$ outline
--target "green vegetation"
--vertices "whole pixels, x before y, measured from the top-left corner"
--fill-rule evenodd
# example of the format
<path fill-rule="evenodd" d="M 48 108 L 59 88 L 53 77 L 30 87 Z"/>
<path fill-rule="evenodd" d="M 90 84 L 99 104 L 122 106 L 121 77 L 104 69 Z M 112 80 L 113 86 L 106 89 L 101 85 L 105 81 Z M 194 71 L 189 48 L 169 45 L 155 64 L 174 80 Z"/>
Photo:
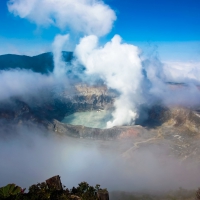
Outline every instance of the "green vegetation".
<path fill-rule="evenodd" d="M 55 188 L 49 187 L 45 181 L 41 183 L 35 184 L 29 187 L 29 191 L 26 193 L 24 192 L 25 190 L 14 184 L 8 184 L 7 186 L 0 188 L 0 200 L 96 200 L 103 199 L 107 200 L 109 198 L 105 198 L 105 194 L 109 195 L 107 189 L 101 189 L 99 184 L 94 187 L 90 185 L 86 182 L 81 182 L 78 186 L 71 189 L 65 188 L 65 186 L 62 186 L 64 189 L 59 190 Z M 144 192 L 123 192 L 117 191 L 111 193 L 111 199 L 116 200 L 189 200 L 200 199 L 200 188 L 198 191 L 192 190 L 187 190 L 182 188 L 178 188 L 180 189 L 175 191 L 162 192 L 159 194 L 148 194 Z M 102 193 L 101 199 L 97 197 Z"/>
<path fill-rule="evenodd" d="M 1 188 L 0 189 L 0 199 L 6 199 L 11 196 L 16 196 L 21 193 L 21 189 L 20 187 L 15 185 L 16 184 L 8 184 L 8 185 Z"/>
<path fill-rule="evenodd" d="M 47 187 L 49 186 L 44 182 L 36 184 L 35 184 L 29 187 L 29 192 L 25 193 L 19 186 L 15 186 L 15 184 L 10 184 L 4 187 L 0 188 L 0 200 L 4 200 L 2 199 L 9 200 L 96 200 L 98 199 L 97 194 L 98 191 L 103 191 L 100 187 L 100 185 L 96 185 L 95 187 L 91 186 L 86 182 L 82 182 L 77 186 L 79 187 L 73 187 L 73 188 L 69 190 L 69 189 L 58 190 Z M 107 191 L 106 189 L 103 190 Z"/>

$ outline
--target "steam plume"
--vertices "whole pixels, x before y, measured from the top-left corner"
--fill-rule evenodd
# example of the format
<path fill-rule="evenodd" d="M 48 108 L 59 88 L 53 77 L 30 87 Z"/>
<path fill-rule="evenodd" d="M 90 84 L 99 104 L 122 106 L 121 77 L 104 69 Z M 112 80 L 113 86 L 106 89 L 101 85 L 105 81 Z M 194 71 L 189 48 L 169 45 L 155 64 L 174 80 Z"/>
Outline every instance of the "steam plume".
<path fill-rule="evenodd" d="M 54 41 L 53 44 L 54 63 L 54 70 L 53 72 L 56 77 L 59 78 L 62 76 L 64 76 L 66 72 L 66 64 L 62 59 L 62 54 L 63 46 L 65 45 L 69 38 L 69 35 L 67 34 L 65 35 L 58 35 L 56 36 Z"/>
<path fill-rule="evenodd" d="M 117 125 L 121 125 L 125 123 L 130 123 L 133 119 L 134 121 L 137 114 L 137 109 L 138 105 L 142 102 L 142 97 L 140 89 L 140 83 L 143 78 L 142 73 L 142 69 L 141 60 L 139 57 L 139 49 L 135 46 L 127 44 L 122 44 L 120 36 L 116 35 L 111 41 L 107 43 L 102 47 L 98 47 L 98 39 L 95 35 L 91 35 L 82 39 L 81 40 L 75 51 L 77 56 L 80 61 L 87 69 L 87 74 L 98 74 L 106 83 L 110 88 L 118 90 L 120 92 L 120 96 L 115 102 L 116 111 L 113 114 L 114 120 L 107 123 L 107 126 L 110 127 Z"/>

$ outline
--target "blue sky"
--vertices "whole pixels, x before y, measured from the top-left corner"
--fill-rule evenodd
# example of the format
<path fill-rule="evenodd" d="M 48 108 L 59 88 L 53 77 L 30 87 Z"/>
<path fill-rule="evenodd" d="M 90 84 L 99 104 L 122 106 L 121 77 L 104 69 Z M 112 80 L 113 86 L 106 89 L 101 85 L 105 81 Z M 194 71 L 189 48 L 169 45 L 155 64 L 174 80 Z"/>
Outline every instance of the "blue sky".
<path fill-rule="evenodd" d="M 163 60 L 177 60 L 200 61 L 200 0 L 124 0 L 104 0 L 104 2 L 112 8 L 116 12 L 117 18 L 114 24 L 112 31 L 101 39 L 102 43 L 107 41 L 113 37 L 113 35 L 118 34 L 122 37 L 124 42 L 134 44 L 138 46 L 146 52 L 156 51 Z M 26 19 L 21 19 L 8 12 L 6 0 L 0 0 L 0 39 L 1 45 L 0 50 L 0 54 L 10 53 L 25 54 L 33 55 L 39 53 L 51 50 L 51 44 L 56 34 L 63 33 L 58 28 L 51 26 L 39 26 L 32 23 Z M 72 50 L 74 41 L 77 41 L 78 36 L 76 36 L 71 38 L 71 43 L 68 50 Z"/>
<path fill-rule="evenodd" d="M 200 0 L 129 0 L 125 1 L 115 0 L 106 0 L 113 8 L 117 10 L 118 18 L 116 24 L 115 31 L 124 36 L 126 40 L 141 41 L 164 41 L 168 42 L 175 41 L 196 41 L 200 40 Z"/>

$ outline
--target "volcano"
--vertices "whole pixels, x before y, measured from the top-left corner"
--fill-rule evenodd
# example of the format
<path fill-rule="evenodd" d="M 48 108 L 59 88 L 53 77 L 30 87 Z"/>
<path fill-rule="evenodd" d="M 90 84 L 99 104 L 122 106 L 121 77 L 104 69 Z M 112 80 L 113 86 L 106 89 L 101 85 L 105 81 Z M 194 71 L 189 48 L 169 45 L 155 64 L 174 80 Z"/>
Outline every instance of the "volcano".
<path fill-rule="evenodd" d="M 0 114 L 1 126 L 5 129 L 11 124 L 16 126 L 33 124 L 37 126 L 42 126 L 46 129 L 56 134 L 63 135 L 67 135 L 71 137 L 92 139 L 114 141 L 120 141 L 133 140 L 135 144 L 123 153 L 123 155 L 131 154 L 137 149 L 145 146 L 165 143 L 170 148 L 169 156 L 172 154 L 177 156 L 177 158 L 183 161 L 189 159 L 194 159 L 196 163 L 200 163 L 200 156 L 199 140 L 200 116 L 198 107 L 191 108 L 175 105 L 167 107 L 161 104 L 154 105 L 145 109 L 147 117 L 142 121 L 138 118 L 135 124 L 129 124 L 122 126 L 117 126 L 110 128 L 106 128 L 105 124 L 103 129 L 93 126 L 87 126 L 87 119 L 86 124 L 66 123 L 65 118 L 74 114 L 81 115 L 84 120 L 86 113 L 93 112 L 93 117 L 89 119 L 91 124 L 96 116 L 103 111 L 110 113 L 114 109 L 113 104 L 118 97 L 118 93 L 114 90 L 110 90 L 105 84 L 101 83 L 88 84 L 78 79 L 71 86 L 66 88 L 62 88 L 61 92 L 57 93 L 53 89 L 48 91 L 48 99 L 41 103 L 38 99 L 34 101 L 26 101 L 19 96 L 12 96 L 9 100 L 1 102 L 0 109 Z M 31 70 L 36 73 L 42 73 L 47 74 L 53 72 L 54 65 L 53 58 L 51 53 L 45 53 L 40 55 L 31 57 L 14 55 L 4 55 L 0 56 L 0 66 L 1 71 L 10 70 Z M 62 52 L 63 60 L 67 63 L 73 62 L 73 52 Z M 167 83 L 172 90 L 187 87 L 183 84 L 171 83 Z M 70 68 L 67 73 L 70 73 Z"/>

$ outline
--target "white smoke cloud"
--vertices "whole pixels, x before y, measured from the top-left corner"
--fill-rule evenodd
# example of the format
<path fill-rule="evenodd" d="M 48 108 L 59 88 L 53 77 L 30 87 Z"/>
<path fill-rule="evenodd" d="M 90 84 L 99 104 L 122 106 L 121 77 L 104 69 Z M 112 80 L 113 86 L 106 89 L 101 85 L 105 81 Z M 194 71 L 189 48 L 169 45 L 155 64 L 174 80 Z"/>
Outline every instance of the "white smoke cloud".
<path fill-rule="evenodd" d="M 78 59 L 87 69 L 87 74 L 98 74 L 106 82 L 107 86 L 120 92 L 120 97 L 115 101 L 115 105 L 116 109 L 113 114 L 114 119 L 112 122 L 108 122 L 107 126 L 110 127 L 117 125 L 122 125 L 130 122 L 136 118 L 138 105 L 143 102 L 140 85 L 143 78 L 141 60 L 139 56 L 139 49 L 135 46 L 127 44 L 121 42 L 121 39 L 119 35 L 114 36 L 111 42 L 106 43 L 105 46 L 101 47 L 98 46 L 98 38 L 92 34 L 91 36 L 85 37 L 81 39 L 80 43 L 76 48 L 75 53 Z"/>
<path fill-rule="evenodd" d="M 22 18 L 25 18 L 39 25 L 53 25 L 63 30 L 70 29 L 80 33 L 89 34 L 94 34 L 99 36 L 103 36 L 111 31 L 113 23 L 116 19 L 115 12 L 101 1 L 99 0 L 10 0 L 8 3 L 8 7 L 9 11 Z"/>
<path fill-rule="evenodd" d="M 152 104 L 161 103 L 166 106 L 183 106 L 192 107 L 199 106 L 200 91 L 199 88 L 200 66 L 198 62 L 168 62 L 162 63 L 157 59 L 150 59 L 143 63 L 143 66 L 145 70 L 146 77 L 149 81 L 149 83 L 143 83 L 147 85 L 145 86 L 149 85 L 150 86 L 145 88 L 145 94 L 147 94 L 145 98 L 149 100 L 145 101 Z"/>
<path fill-rule="evenodd" d="M 69 34 L 65 34 L 67 35 L 57 35 L 54 40 L 52 47 L 53 47 L 54 63 L 54 70 L 53 72 L 56 77 L 59 78 L 65 75 L 66 71 L 66 63 L 63 61 L 62 56 L 62 51 L 64 46 L 68 40 L 69 38 Z"/>
<path fill-rule="evenodd" d="M 1 84 L 0 91 L 0 100 L 6 100 L 10 98 L 11 97 L 20 96 L 18 97 L 38 96 L 42 90 L 46 89 L 50 87 L 55 83 L 55 79 L 51 76 L 44 75 L 37 73 L 35 73 L 29 70 L 11 70 L 9 71 L 1 71 L 0 74 L 0 86 Z"/>
<path fill-rule="evenodd" d="M 166 78 L 165 74 L 163 70 L 163 65 L 157 57 L 149 57 L 148 59 L 144 60 L 143 64 L 143 68 L 145 72 L 146 78 L 145 82 L 144 80 L 143 86 L 146 88 L 144 88 L 145 94 L 150 95 L 152 99 L 150 100 L 153 101 L 156 99 L 157 95 L 158 97 L 163 96 L 167 89 L 166 84 Z M 146 80 L 150 81 L 149 82 L 149 88 L 145 85 L 148 85 L 147 83 L 145 83 Z"/>
<path fill-rule="evenodd" d="M 200 77 L 200 62 L 165 62 L 163 67 L 164 71 L 168 80 L 169 81 L 173 82 L 186 83 L 188 82 L 199 83 Z"/>

